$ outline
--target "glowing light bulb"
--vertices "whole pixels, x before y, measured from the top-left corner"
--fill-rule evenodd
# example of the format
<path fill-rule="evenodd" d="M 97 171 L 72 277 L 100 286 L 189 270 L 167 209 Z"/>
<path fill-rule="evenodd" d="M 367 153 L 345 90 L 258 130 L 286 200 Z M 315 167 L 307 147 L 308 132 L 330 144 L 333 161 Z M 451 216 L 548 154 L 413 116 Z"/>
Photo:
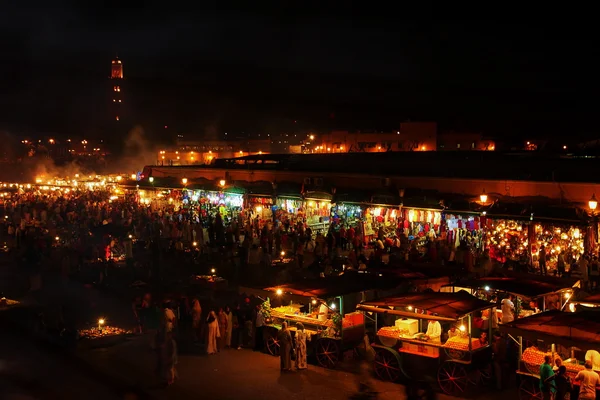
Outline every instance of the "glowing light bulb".
<path fill-rule="evenodd" d="M 283 293 L 282 289 L 277 289 L 276 292 L 277 295 L 282 295 Z"/>

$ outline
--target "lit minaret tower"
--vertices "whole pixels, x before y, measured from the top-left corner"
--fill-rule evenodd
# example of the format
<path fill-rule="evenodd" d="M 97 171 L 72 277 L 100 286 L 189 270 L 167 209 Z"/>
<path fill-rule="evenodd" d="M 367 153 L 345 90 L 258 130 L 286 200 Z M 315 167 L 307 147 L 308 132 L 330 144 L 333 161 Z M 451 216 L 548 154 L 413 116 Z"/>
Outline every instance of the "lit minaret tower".
<path fill-rule="evenodd" d="M 122 116 L 123 88 L 123 65 L 121 60 L 117 57 L 111 61 L 111 68 L 112 100 L 112 117 L 115 121 L 119 121 Z"/>

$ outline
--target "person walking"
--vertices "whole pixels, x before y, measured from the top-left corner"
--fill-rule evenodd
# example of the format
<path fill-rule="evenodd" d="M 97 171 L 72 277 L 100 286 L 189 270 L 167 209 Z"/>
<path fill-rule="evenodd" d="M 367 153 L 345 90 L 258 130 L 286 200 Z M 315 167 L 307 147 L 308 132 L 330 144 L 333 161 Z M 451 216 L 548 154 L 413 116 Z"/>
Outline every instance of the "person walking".
<path fill-rule="evenodd" d="M 226 314 L 223 309 L 224 308 L 220 308 L 219 311 L 218 316 L 218 320 L 220 336 L 218 341 L 218 345 L 219 351 L 224 349 L 226 346 L 226 338 L 228 327 L 228 319 Z"/>
<path fill-rule="evenodd" d="M 192 307 L 191 312 L 192 321 L 193 337 L 195 342 L 198 342 L 201 328 L 201 323 L 202 309 L 200 303 L 198 299 L 194 299 L 192 303 Z"/>
<path fill-rule="evenodd" d="M 544 363 L 540 367 L 539 376 L 540 374 L 540 380 L 539 385 L 543 400 L 552 400 L 553 395 L 556 391 L 555 387 L 555 383 L 550 379 L 554 374 L 551 362 L 552 362 L 552 358 L 550 355 L 546 355 L 544 359 Z"/>
<path fill-rule="evenodd" d="M 207 318 L 208 331 L 207 352 L 210 355 L 218 353 L 218 348 L 217 339 L 220 337 L 219 324 L 217 320 L 217 317 L 214 311 L 210 311 L 209 315 Z"/>
<path fill-rule="evenodd" d="M 291 357 L 293 341 L 292 340 L 291 333 L 287 326 L 287 322 L 282 322 L 282 329 L 278 333 L 278 338 L 280 345 L 280 367 L 281 371 L 290 371 L 292 366 L 291 361 Z"/>
<path fill-rule="evenodd" d="M 167 385 L 172 385 L 177 377 L 177 373 L 176 366 L 178 362 L 177 345 L 173 337 L 172 331 L 165 334 L 165 340 L 161 348 L 161 366 L 162 370 L 161 377 L 165 380 Z"/>
<path fill-rule="evenodd" d="M 227 348 L 231 348 L 232 342 L 233 320 L 233 315 L 230 307 L 226 305 L 225 312 L 227 322 L 225 340 L 225 347 Z"/>
<path fill-rule="evenodd" d="M 538 255 L 539 260 L 540 274 L 543 275 L 547 275 L 546 258 L 547 258 L 545 246 L 542 245 L 539 252 L 539 257 Z"/>
<path fill-rule="evenodd" d="M 297 329 L 295 337 L 296 359 L 296 367 L 299 371 L 307 368 L 307 352 L 306 341 L 308 336 L 304 329 L 304 325 L 301 323 L 297 323 Z"/>
<path fill-rule="evenodd" d="M 560 365 L 558 369 L 557 373 L 547 378 L 546 383 L 549 384 L 553 381 L 556 388 L 556 392 L 554 396 L 554 400 L 570 400 L 570 395 L 573 389 L 571 381 L 569 377 L 566 373 L 566 366 Z M 595 395 L 595 389 L 594 392 Z"/>
<path fill-rule="evenodd" d="M 593 365 L 591 360 L 585 360 L 585 370 L 580 370 L 574 380 L 579 383 L 580 387 L 578 400 L 596 400 L 596 391 L 600 385 L 600 376 L 593 369 Z"/>
<path fill-rule="evenodd" d="M 264 316 L 259 306 L 257 306 L 256 311 L 255 329 L 254 342 L 254 351 L 262 351 L 264 343 L 263 333 L 265 324 L 264 320 Z"/>

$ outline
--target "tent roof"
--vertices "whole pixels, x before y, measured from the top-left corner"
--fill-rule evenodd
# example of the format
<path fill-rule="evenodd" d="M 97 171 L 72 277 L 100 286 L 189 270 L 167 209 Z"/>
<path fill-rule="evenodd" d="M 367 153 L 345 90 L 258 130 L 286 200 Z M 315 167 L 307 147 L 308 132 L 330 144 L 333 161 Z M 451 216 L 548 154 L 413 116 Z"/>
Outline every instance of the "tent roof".
<path fill-rule="evenodd" d="M 379 274 L 370 274 L 346 273 L 341 276 L 332 276 L 323 278 L 311 279 L 265 288 L 264 291 L 275 292 L 279 289 L 286 293 L 309 298 L 314 297 L 323 299 L 371 290 L 382 289 L 380 290 L 392 289 L 399 286 L 405 281 L 413 279 L 426 279 L 425 275 L 405 270 L 404 274 L 398 274 L 394 276 Z"/>
<path fill-rule="evenodd" d="M 553 310 L 537 314 L 523 318 L 519 318 L 501 328 L 512 334 L 528 337 L 534 340 L 541 339 L 541 340 L 559 338 L 558 343 L 567 343 L 575 346 L 577 342 L 594 343 L 597 347 L 600 346 L 600 312 L 588 310 L 574 313 Z"/>
<path fill-rule="evenodd" d="M 443 317 L 457 319 L 476 311 L 487 309 L 493 307 L 490 303 L 479 299 L 463 291 L 455 293 L 432 292 L 428 293 L 414 293 L 397 296 L 383 298 L 378 300 L 364 302 L 360 305 L 380 307 L 396 307 L 405 308 L 410 306 L 421 310 L 425 310 Z"/>
<path fill-rule="evenodd" d="M 572 279 L 553 278 L 547 279 L 545 277 L 529 275 L 525 277 L 489 277 L 478 279 L 471 279 L 457 282 L 451 286 L 460 287 L 464 287 L 474 289 L 483 289 L 487 287 L 493 290 L 514 294 L 520 296 L 531 298 L 538 297 L 563 290 L 571 289 L 579 281 Z"/>

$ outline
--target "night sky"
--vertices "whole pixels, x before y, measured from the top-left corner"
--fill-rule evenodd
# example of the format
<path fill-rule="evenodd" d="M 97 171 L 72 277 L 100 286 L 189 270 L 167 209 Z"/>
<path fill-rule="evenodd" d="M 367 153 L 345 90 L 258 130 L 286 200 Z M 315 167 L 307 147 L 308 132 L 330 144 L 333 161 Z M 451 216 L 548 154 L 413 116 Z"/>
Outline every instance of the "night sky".
<path fill-rule="evenodd" d="M 126 10 L 58 7 L 46 10 L 8 9 L 0 16 L 1 73 L 0 88 L 0 130 L 100 135 L 106 128 L 107 85 L 111 58 L 117 54 L 123 60 L 132 119 L 157 138 L 165 124 L 173 131 L 187 134 L 280 131 L 292 129 L 361 129 L 394 130 L 405 120 L 437 120 L 442 129 L 478 131 L 497 137 L 542 137 L 568 134 L 597 138 L 594 95 L 598 87 L 598 50 L 591 25 L 565 26 L 553 23 L 444 22 L 378 17 L 375 13 L 359 18 L 346 10 L 313 14 L 291 10 L 262 14 L 254 12 L 216 10 L 169 12 L 163 1 L 157 7 L 131 8 Z"/>

